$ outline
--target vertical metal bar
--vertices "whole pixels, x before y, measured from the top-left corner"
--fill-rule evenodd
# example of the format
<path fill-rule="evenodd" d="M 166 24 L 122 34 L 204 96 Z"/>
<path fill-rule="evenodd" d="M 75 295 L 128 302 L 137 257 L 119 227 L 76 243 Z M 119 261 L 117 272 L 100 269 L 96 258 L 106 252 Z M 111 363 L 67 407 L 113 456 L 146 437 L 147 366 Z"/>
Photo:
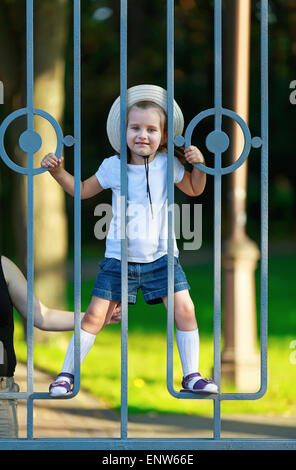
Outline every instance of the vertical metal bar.
<path fill-rule="evenodd" d="M 221 383 L 221 174 L 216 174 L 214 182 L 214 231 L 214 379 L 220 391 Z M 214 438 L 220 438 L 221 422 L 221 402 L 218 397 L 213 401 L 214 405 Z M 215 154 L 215 165 L 221 164 L 221 155 Z"/>
<path fill-rule="evenodd" d="M 167 308 L 167 387 L 173 394 L 173 358 L 174 336 L 174 240 L 173 236 L 174 230 L 174 179 L 173 175 L 174 169 L 174 108 L 173 104 L 174 96 L 174 0 L 167 0 L 167 104 L 168 126 L 168 146 L 167 169 L 167 182 L 168 204 L 168 285 Z"/>
<path fill-rule="evenodd" d="M 215 152 L 215 159 L 214 194 L 214 379 L 220 391 L 221 385 L 221 152 Z M 214 91 L 215 101 L 215 130 L 221 130 L 222 112 L 222 7 L 221 0 L 215 0 L 214 11 L 215 71 Z M 221 402 L 217 398 L 214 402 L 214 438 L 220 438 L 221 422 Z"/>
<path fill-rule="evenodd" d="M 214 80 L 214 94 L 215 116 L 215 130 L 221 130 L 222 112 L 222 5 L 221 0 L 215 0 L 214 9 L 214 55 L 215 59 Z"/>
<path fill-rule="evenodd" d="M 267 349 L 268 335 L 267 326 L 268 322 L 267 318 L 268 314 L 268 0 L 261 0 L 261 136 L 262 140 L 261 157 L 261 327 L 260 331 L 261 345 L 261 389 L 267 390 Z"/>
<path fill-rule="evenodd" d="M 34 267 L 34 178 L 33 174 L 34 164 L 34 153 L 30 150 L 27 154 L 27 166 L 28 170 L 27 179 L 27 280 L 28 284 L 27 297 L 27 390 L 30 394 L 33 393 L 34 370 L 33 359 L 33 349 L 34 345 L 33 330 L 34 321 L 33 310 Z M 33 0 L 27 0 L 26 7 L 26 50 L 27 72 L 27 129 L 31 131 L 34 129 L 33 100 L 34 92 L 34 80 L 33 27 Z M 27 439 L 33 439 L 33 401 L 27 400 Z"/>
<path fill-rule="evenodd" d="M 27 400 L 27 439 L 29 439 L 33 440 L 34 428 L 33 422 L 34 412 L 34 400 L 32 397 L 28 397 Z"/>
<path fill-rule="evenodd" d="M 121 330 L 121 438 L 126 440 L 127 436 L 128 410 L 128 241 L 126 235 L 127 182 L 127 157 L 126 134 L 127 89 L 127 0 L 121 0 L 120 42 L 120 129 L 121 147 L 120 151 L 121 169 L 121 304 L 122 311 Z"/>
<path fill-rule="evenodd" d="M 80 39 L 80 0 L 74 0 L 73 23 L 74 57 L 73 56 L 74 79 L 73 83 L 74 93 L 74 184 L 74 311 L 75 315 L 74 320 L 74 374 L 75 378 L 74 389 L 74 393 L 78 393 L 80 386 L 80 377 L 81 373 L 80 362 L 80 324 L 81 302 L 81 183 L 81 113 L 81 90 Z"/>

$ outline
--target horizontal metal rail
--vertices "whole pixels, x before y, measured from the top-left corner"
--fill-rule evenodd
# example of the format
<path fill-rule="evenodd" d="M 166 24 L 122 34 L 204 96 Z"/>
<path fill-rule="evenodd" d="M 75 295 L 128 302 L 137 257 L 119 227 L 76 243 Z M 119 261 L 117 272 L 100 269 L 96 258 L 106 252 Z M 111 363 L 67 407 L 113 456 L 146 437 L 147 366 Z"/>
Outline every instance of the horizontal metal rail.
<path fill-rule="evenodd" d="M 167 450 L 171 449 L 176 450 L 233 450 L 293 450 L 296 448 L 294 439 L 259 439 L 248 438 L 244 439 L 228 438 L 215 439 L 195 438 L 197 439 L 183 438 L 178 439 L 170 438 L 154 438 L 150 439 L 140 438 L 119 439 L 114 438 L 106 439 L 98 438 L 86 439 L 72 438 L 64 439 L 56 439 L 52 438 L 46 439 L 37 439 L 32 440 L 20 439 L 4 439 L 0 440 L 0 448 L 4 448 L 8 450 L 60 450 L 115 450 L 119 451 L 128 450 Z"/>

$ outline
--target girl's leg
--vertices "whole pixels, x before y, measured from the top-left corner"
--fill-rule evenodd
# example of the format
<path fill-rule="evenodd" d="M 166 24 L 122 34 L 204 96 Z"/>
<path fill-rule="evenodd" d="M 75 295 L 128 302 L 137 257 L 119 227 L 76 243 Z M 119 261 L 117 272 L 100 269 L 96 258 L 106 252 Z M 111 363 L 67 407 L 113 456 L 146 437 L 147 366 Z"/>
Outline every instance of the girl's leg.
<path fill-rule="evenodd" d="M 197 323 L 195 315 L 195 310 L 193 302 L 191 298 L 188 290 L 182 290 L 174 294 L 174 316 L 176 324 L 177 329 L 181 331 L 192 331 L 197 329 Z M 167 297 L 163 297 L 162 300 L 167 308 Z"/>
<path fill-rule="evenodd" d="M 81 323 L 80 338 L 80 362 L 81 364 L 93 345 L 96 335 L 108 321 L 112 315 L 115 307 L 118 302 L 103 299 L 93 296 L 91 302 Z M 74 335 L 73 335 L 67 350 L 63 365 L 61 374 L 56 379 L 55 383 L 60 382 L 72 384 L 74 379 Z M 50 390 L 51 394 L 55 396 L 65 395 L 69 391 L 69 387 L 51 385 Z"/>
<path fill-rule="evenodd" d="M 199 368 L 199 336 L 195 314 L 194 305 L 187 289 L 174 293 L 174 316 L 176 324 L 176 339 L 184 376 L 186 376 L 192 373 L 198 372 Z M 167 297 L 163 297 L 163 302 L 167 308 Z"/>
<path fill-rule="evenodd" d="M 176 324 L 176 339 L 183 372 L 183 379 L 182 384 L 183 388 L 197 392 L 216 393 L 218 390 L 216 385 L 211 380 L 203 379 L 199 373 L 199 335 L 195 313 L 194 305 L 187 289 L 174 293 L 174 316 Z M 167 308 L 167 297 L 163 297 L 162 300 Z"/>
<path fill-rule="evenodd" d="M 100 332 L 104 325 L 109 321 L 111 317 L 115 307 L 118 303 L 117 301 L 113 301 L 93 296 L 90 304 L 82 320 L 81 325 L 81 329 L 91 334 L 96 335 Z"/>

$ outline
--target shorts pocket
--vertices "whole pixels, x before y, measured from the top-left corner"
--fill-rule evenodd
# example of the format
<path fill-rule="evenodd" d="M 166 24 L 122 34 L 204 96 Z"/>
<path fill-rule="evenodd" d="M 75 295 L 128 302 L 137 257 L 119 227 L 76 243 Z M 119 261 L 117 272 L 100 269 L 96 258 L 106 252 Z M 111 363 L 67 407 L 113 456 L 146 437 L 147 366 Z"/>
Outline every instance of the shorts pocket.
<path fill-rule="evenodd" d="M 99 264 L 100 268 L 103 272 L 104 271 L 112 269 L 112 267 L 114 267 L 117 261 L 116 259 L 112 258 L 106 258 L 101 262 Z"/>

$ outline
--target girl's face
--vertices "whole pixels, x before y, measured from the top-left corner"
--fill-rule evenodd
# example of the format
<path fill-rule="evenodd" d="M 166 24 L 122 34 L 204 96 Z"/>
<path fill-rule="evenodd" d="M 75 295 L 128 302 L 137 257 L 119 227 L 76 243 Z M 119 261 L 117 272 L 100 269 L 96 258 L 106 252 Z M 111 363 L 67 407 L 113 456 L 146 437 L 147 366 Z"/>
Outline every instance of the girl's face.
<path fill-rule="evenodd" d="M 160 114 L 157 110 L 152 108 L 142 109 L 135 106 L 130 111 L 128 116 L 127 131 L 127 144 L 131 153 L 131 161 L 135 163 L 139 161 L 139 157 L 149 156 L 153 159 L 162 141 L 163 134 Z"/>

